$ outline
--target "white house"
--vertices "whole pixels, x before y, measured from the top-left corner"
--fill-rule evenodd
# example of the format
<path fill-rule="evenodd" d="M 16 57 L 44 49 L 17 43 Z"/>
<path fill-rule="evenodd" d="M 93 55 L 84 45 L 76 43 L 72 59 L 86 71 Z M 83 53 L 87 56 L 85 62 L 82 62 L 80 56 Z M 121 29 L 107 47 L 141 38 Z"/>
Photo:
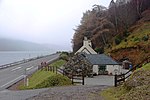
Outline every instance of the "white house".
<path fill-rule="evenodd" d="M 98 75 L 99 74 L 103 74 L 103 72 L 109 72 L 107 73 L 113 75 L 117 74 L 121 74 L 122 72 L 122 66 L 118 63 L 115 61 L 110 57 L 104 54 L 87 54 L 83 53 L 81 54 L 85 56 L 84 57 L 87 61 L 93 65 L 93 72 L 97 74 Z"/>
<path fill-rule="evenodd" d="M 88 40 L 86 36 L 85 38 L 84 36 L 83 45 L 75 54 L 83 52 L 89 54 L 97 54 L 97 52 L 96 52 L 92 49 L 92 45 L 91 40 Z"/>
<path fill-rule="evenodd" d="M 113 75 L 122 73 L 122 66 L 111 58 L 112 57 L 107 56 L 104 54 L 97 54 L 92 48 L 92 44 L 90 40 L 89 40 L 85 37 L 83 41 L 83 46 L 74 54 L 80 53 L 87 61 L 93 65 L 93 72 L 97 74 L 97 75 L 101 73 L 99 72 L 108 72 L 108 74 L 112 74 Z"/>

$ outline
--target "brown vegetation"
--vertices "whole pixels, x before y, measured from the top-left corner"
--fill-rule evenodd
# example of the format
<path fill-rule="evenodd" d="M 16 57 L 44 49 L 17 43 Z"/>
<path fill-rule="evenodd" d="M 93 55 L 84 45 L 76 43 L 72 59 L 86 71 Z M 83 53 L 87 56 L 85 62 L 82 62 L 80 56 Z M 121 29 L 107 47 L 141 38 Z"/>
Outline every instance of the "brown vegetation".
<path fill-rule="evenodd" d="M 84 13 L 82 18 L 81 20 L 81 24 L 75 29 L 75 33 L 73 38 L 72 41 L 73 47 L 73 51 L 76 52 L 82 45 L 83 37 L 86 36 L 90 39 L 91 39 L 93 44 L 93 48 L 97 51 L 97 50 L 104 51 L 111 54 L 113 58 L 114 58 L 119 61 L 121 59 L 125 57 L 129 58 L 133 63 L 134 64 L 138 64 L 138 62 L 144 59 L 144 57 L 150 56 L 149 52 L 150 48 L 149 41 L 150 33 L 148 29 L 150 24 L 149 25 L 150 17 L 150 0 L 118 0 L 115 2 L 112 0 L 108 9 L 102 6 L 98 5 L 94 5 L 92 10 L 89 10 Z M 149 23 L 147 24 L 145 26 L 145 23 Z M 143 30 L 147 30 L 146 32 Z M 138 35 L 140 36 L 142 37 L 138 37 Z M 135 34 L 137 35 L 132 35 Z"/>

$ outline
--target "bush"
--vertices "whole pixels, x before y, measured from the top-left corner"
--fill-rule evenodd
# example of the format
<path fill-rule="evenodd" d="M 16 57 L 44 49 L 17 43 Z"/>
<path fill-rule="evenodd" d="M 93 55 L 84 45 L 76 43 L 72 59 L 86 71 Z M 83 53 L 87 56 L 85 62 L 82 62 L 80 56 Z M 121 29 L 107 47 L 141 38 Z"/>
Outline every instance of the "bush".
<path fill-rule="evenodd" d="M 134 36 L 130 37 L 133 38 L 134 38 Z"/>
<path fill-rule="evenodd" d="M 96 48 L 95 51 L 100 54 L 104 53 L 104 48 L 102 47 L 100 48 Z"/>
<path fill-rule="evenodd" d="M 36 86 L 36 88 L 43 88 L 55 86 L 60 86 L 67 85 L 71 85 L 71 80 L 65 76 L 59 75 L 61 74 L 57 74 L 55 75 L 54 75 L 48 78 L 41 83 Z"/>
<path fill-rule="evenodd" d="M 134 42 L 138 41 L 139 42 L 140 42 L 140 38 L 136 37 L 135 39 L 134 37 Z"/>
<path fill-rule="evenodd" d="M 126 30 L 123 34 L 124 37 L 128 37 L 131 33 L 127 31 Z"/>
<path fill-rule="evenodd" d="M 121 43 L 121 37 L 120 36 L 116 36 L 115 41 L 116 46 L 117 45 Z"/>
<path fill-rule="evenodd" d="M 149 38 L 148 35 L 145 36 L 141 39 L 144 41 L 148 41 Z"/>
<path fill-rule="evenodd" d="M 61 54 L 60 57 L 60 59 L 67 61 L 69 60 L 69 56 L 65 54 Z"/>
<path fill-rule="evenodd" d="M 123 40 L 126 42 L 127 42 L 127 39 Z"/>

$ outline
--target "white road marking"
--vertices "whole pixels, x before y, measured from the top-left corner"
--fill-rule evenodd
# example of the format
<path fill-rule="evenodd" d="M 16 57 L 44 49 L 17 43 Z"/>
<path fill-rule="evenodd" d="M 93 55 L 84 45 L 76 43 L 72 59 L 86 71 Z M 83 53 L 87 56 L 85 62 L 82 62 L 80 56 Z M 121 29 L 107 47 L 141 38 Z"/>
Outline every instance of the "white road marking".
<path fill-rule="evenodd" d="M 10 71 L 14 71 L 19 69 L 23 67 L 18 67 L 13 69 Z"/>
<path fill-rule="evenodd" d="M 5 84 L 1 86 L 0 85 L 1 88 L 7 85 L 8 85 L 13 82 L 21 78 L 22 77 L 24 77 L 24 75 L 22 75 L 18 77 L 13 80 L 12 80 Z"/>
<path fill-rule="evenodd" d="M 29 70 L 35 67 L 33 65 L 32 67 L 26 68 L 26 70 Z"/>

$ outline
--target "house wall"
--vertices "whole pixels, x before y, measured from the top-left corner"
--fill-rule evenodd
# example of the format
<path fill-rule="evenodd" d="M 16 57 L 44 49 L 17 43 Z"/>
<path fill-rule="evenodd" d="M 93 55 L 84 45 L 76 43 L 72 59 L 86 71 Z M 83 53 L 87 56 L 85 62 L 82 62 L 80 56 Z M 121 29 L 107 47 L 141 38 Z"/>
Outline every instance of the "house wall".
<path fill-rule="evenodd" d="M 97 74 L 98 76 L 98 69 L 99 71 L 98 65 L 93 65 L 93 72 Z"/>
<path fill-rule="evenodd" d="M 90 54 L 91 52 L 86 49 L 85 49 L 81 52 L 87 53 L 85 54 Z"/>
<path fill-rule="evenodd" d="M 109 74 L 115 75 L 115 69 L 117 73 L 116 72 L 117 75 L 122 73 L 122 66 L 120 65 L 106 65 L 106 70 L 108 71 L 108 75 Z"/>

